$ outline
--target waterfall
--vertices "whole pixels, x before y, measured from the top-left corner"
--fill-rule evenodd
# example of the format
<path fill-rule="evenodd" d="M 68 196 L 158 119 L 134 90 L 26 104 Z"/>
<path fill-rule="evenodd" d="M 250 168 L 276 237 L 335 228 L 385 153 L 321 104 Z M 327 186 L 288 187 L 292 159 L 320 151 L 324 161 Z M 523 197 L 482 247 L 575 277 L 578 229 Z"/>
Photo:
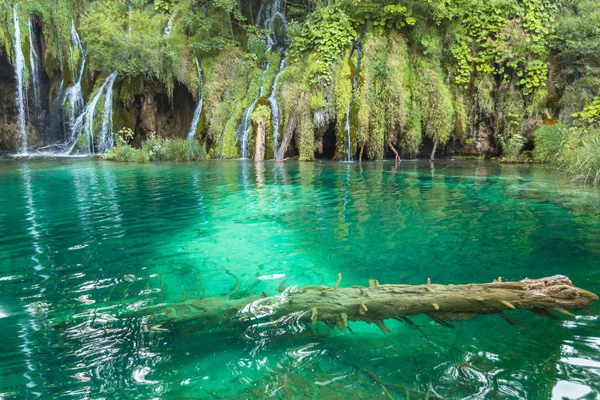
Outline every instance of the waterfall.
<path fill-rule="evenodd" d="M 272 89 L 271 94 L 268 99 L 270 103 L 271 108 L 272 120 L 272 125 L 274 141 L 274 154 L 276 154 L 278 149 L 279 134 L 280 124 L 280 116 L 279 109 L 276 96 L 276 88 L 278 80 L 280 76 L 284 71 L 286 66 L 286 57 L 284 56 L 281 60 L 280 66 L 277 74 L 274 80 Z"/>
<path fill-rule="evenodd" d="M 112 146 L 114 140 L 112 129 L 112 89 L 117 76 L 117 72 L 113 72 L 103 83 L 95 95 L 76 120 L 71 130 L 72 144 L 68 152 L 71 153 L 77 144 L 78 134 L 80 130 L 87 142 L 87 149 L 89 154 L 94 154 L 96 147 L 100 153 L 105 151 Z M 95 147 L 94 142 L 94 122 L 98 105 L 103 94 L 105 95 L 104 109 L 102 117 L 101 131 L 99 137 L 100 141 Z"/>
<path fill-rule="evenodd" d="M 193 56 L 197 67 L 199 82 L 199 86 L 198 101 L 190 127 L 187 136 L 187 140 L 192 140 L 196 134 L 202 111 L 203 103 L 203 83 L 202 70 L 196 56 Z"/>
<path fill-rule="evenodd" d="M 287 34 L 287 21 L 284 14 L 285 10 L 285 3 L 280 0 L 273 0 L 269 3 L 262 3 L 257 16 L 257 26 L 262 25 L 268 31 L 267 36 L 267 51 L 271 51 L 275 45 L 284 50 L 289 44 L 289 38 Z M 241 146 L 242 158 L 248 158 L 248 138 L 251 128 L 251 118 L 258 99 L 264 96 L 264 85 L 265 75 L 269 67 L 268 63 L 263 70 L 259 94 L 258 98 L 244 111 L 241 124 L 238 128 L 238 135 L 241 139 Z M 279 136 L 279 120 L 280 118 L 279 109 L 276 97 L 276 87 L 278 79 L 285 69 L 286 65 L 286 57 L 283 55 L 278 72 L 274 80 L 272 90 L 268 99 L 271 105 L 272 119 L 272 125 L 274 137 L 274 151 L 277 151 Z M 281 27 L 283 30 L 283 37 L 278 37 L 276 29 L 277 27 L 276 22 L 281 21 Z"/>
<path fill-rule="evenodd" d="M 357 54 L 357 60 L 356 67 L 354 73 L 352 91 L 352 97 L 346 115 L 346 119 L 344 128 L 346 135 L 346 161 L 352 161 L 353 159 L 351 137 L 351 125 L 350 121 L 351 117 L 351 111 L 356 101 L 356 94 L 357 90 L 359 73 L 360 69 L 362 54 L 362 49 L 359 42 L 351 52 L 350 59 L 351 60 L 355 50 L 356 50 Z"/>
<path fill-rule="evenodd" d="M 133 13 L 132 7 L 129 3 L 128 6 L 128 39 L 130 39 L 132 27 L 131 29 L 131 23 L 133 16 L 132 11 Z"/>
<path fill-rule="evenodd" d="M 21 36 L 18 15 L 18 4 L 15 4 L 13 8 L 13 20 L 15 32 L 14 40 L 15 58 L 15 65 L 14 65 L 17 82 L 18 124 L 18 131 L 19 153 L 23 154 L 27 154 L 28 148 L 28 140 L 26 132 L 26 119 L 25 115 L 26 111 L 26 86 L 25 77 L 27 73 L 24 56 L 22 49 Z"/>
<path fill-rule="evenodd" d="M 244 111 L 242 121 L 238 129 L 238 135 L 241 136 L 241 142 L 242 158 L 248 158 L 248 138 L 251 128 L 251 117 L 257 102 L 259 98 L 264 97 L 264 86 L 265 76 L 269 66 L 268 62 L 263 70 L 262 75 L 258 98 Z"/>
<path fill-rule="evenodd" d="M 175 13 L 173 14 L 172 14 L 168 21 L 168 22 L 164 30 L 163 35 L 164 38 L 168 38 L 170 35 L 174 18 L 175 17 Z"/>
<path fill-rule="evenodd" d="M 36 108 L 39 108 L 39 73 L 38 69 L 39 59 L 36 49 L 35 38 L 35 33 L 33 27 L 32 20 L 30 17 L 29 22 L 29 43 L 30 49 L 29 53 L 30 59 L 31 77 L 34 94 L 34 98 L 36 103 Z"/>
<path fill-rule="evenodd" d="M 81 82 L 83 75 L 85 66 L 86 56 L 84 51 L 78 34 L 75 28 L 74 20 L 72 20 L 71 27 L 71 47 L 70 51 L 71 57 L 72 72 L 74 76 L 74 83 L 66 90 L 64 100 L 68 104 L 68 108 L 65 113 L 68 117 L 68 123 L 64 124 L 68 127 L 68 132 L 71 132 L 70 143 L 74 144 L 77 138 L 77 133 L 74 129 L 76 121 L 83 111 L 85 103 L 81 87 Z M 74 60 L 75 50 L 78 50 L 80 55 L 80 62 L 77 75 L 75 75 L 75 64 Z"/>
<path fill-rule="evenodd" d="M 264 7 L 261 5 L 257 19 L 257 25 L 260 25 L 263 20 L 262 26 L 268 31 L 267 36 L 267 49 L 271 50 L 273 46 L 277 44 L 282 48 L 286 48 L 289 44 L 289 38 L 287 33 L 288 29 L 288 23 L 285 16 L 285 3 L 281 0 L 273 0 Z M 281 32 L 277 32 L 279 27 L 275 24 L 279 21 L 281 24 Z M 282 33 L 282 35 L 278 37 L 278 33 Z"/>
<path fill-rule="evenodd" d="M 98 142 L 98 153 L 104 153 L 114 146 L 113 123 L 113 86 L 117 76 L 117 72 L 113 72 L 107 79 L 108 83 L 106 87 L 102 121 L 102 125 L 99 144 Z"/>

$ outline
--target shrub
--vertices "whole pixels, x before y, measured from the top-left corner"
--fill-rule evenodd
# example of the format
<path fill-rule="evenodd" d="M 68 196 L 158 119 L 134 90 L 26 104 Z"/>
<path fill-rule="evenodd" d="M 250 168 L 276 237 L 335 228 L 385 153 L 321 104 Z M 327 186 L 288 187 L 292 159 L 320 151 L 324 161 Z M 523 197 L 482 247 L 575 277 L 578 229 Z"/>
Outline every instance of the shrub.
<path fill-rule="evenodd" d="M 569 137 L 565 142 L 559 158 L 561 165 L 571 176 L 573 180 L 579 180 L 596 184 L 600 183 L 600 131 L 597 129 L 571 128 L 569 132 Z"/>
<path fill-rule="evenodd" d="M 525 137 L 519 134 L 513 134 L 512 136 L 506 137 L 502 135 L 499 135 L 500 142 L 502 149 L 502 160 L 510 162 L 519 160 L 519 156 L 524 145 L 526 141 Z"/>
<path fill-rule="evenodd" d="M 153 134 L 148 140 L 144 141 L 139 149 L 133 148 L 118 137 L 117 146 L 108 150 L 104 157 L 104 159 L 121 162 L 127 162 L 146 163 L 152 161 L 174 161 L 178 162 L 199 161 L 207 159 L 207 153 L 204 146 L 195 140 L 177 139 L 166 139 L 158 137 Z"/>
<path fill-rule="evenodd" d="M 119 162 L 127 162 L 146 163 L 150 161 L 146 153 L 139 149 L 133 148 L 127 144 L 121 143 L 115 147 L 108 150 L 104 157 L 106 159 Z"/>
<path fill-rule="evenodd" d="M 533 154 L 534 160 L 542 163 L 555 161 L 557 158 L 562 146 L 562 142 L 567 132 L 567 127 L 561 123 L 554 125 L 543 125 L 537 128 L 533 133 L 535 148 L 534 146 Z"/>
<path fill-rule="evenodd" d="M 148 156 L 151 161 L 167 161 L 168 159 L 167 153 L 170 145 L 171 140 L 161 138 L 152 133 L 148 139 L 141 143 L 141 151 L 145 152 Z"/>
<path fill-rule="evenodd" d="M 194 140 L 174 139 L 168 141 L 168 145 L 166 147 L 166 159 L 170 161 L 183 162 L 207 160 L 207 153 L 204 146 Z"/>

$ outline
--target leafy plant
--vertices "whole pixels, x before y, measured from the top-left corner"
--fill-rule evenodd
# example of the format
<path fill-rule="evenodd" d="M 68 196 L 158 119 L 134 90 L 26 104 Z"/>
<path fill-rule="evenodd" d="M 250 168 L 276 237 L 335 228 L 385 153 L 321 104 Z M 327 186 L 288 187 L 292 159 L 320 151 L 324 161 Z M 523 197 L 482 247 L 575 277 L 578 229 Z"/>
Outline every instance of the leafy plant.
<path fill-rule="evenodd" d="M 569 129 L 563 123 L 559 123 L 554 125 L 542 125 L 533 132 L 534 142 L 535 146 L 533 152 L 534 160 L 540 162 L 551 162 L 556 161 L 562 148 L 563 141 Z"/>
<path fill-rule="evenodd" d="M 345 48 L 350 45 L 357 34 L 349 16 L 338 8 L 331 6 L 326 7 L 320 7 L 311 14 L 304 23 L 301 30 L 294 38 L 291 46 L 289 52 L 290 57 L 294 58 L 307 51 L 313 51 L 316 56 L 313 62 L 312 71 L 312 75 L 310 81 L 313 84 L 329 84 L 332 79 L 332 66 L 341 55 Z"/>

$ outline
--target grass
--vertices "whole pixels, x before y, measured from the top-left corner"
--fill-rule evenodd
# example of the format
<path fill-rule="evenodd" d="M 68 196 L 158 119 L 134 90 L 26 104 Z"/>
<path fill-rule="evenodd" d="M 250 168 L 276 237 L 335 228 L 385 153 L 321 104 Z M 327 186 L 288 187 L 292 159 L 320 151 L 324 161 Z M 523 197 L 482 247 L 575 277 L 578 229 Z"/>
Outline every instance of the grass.
<path fill-rule="evenodd" d="M 562 165 L 566 172 L 570 174 L 573 180 L 578 180 L 586 182 L 590 182 L 595 185 L 600 183 L 600 137 L 595 135 L 582 138 L 578 146 L 566 150 L 566 154 L 562 156 Z"/>

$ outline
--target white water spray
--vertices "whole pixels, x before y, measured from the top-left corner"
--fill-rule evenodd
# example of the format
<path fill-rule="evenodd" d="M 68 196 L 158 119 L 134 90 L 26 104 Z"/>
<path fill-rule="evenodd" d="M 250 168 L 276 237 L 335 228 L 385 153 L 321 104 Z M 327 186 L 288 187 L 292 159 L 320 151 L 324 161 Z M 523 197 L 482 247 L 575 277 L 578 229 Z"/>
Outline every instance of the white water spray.
<path fill-rule="evenodd" d="M 174 18 L 175 17 L 175 13 L 173 14 L 172 14 L 168 21 L 168 22 L 164 30 L 163 35 L 164 38 L 168 38 L 170 35 Z"/>
<path fill-rule="evenodd" d="M 272 120 L 272 127 L 273 131 L 274 143 L 273 149 L 275 155 L 277 153 L 279 144 L 280 116 L 278 104 L 276 96 L 276 88 L 278 80 L 280 76 L 284 71 L 286 67 L 286 57 L 284 56 L 281 60 L 280 66 L 277 74 L 274 80 L 272 89 L 270 95 L 268 99 L 270 103 L 271 108 Z"/>
<path fill-rule="evenodd" d="M 198 61 L 197 57 L 194 57 L 195 62 L 197 67 L 199 82 L 199 86 L 198 101 L 189 130 L 187 136 L 187 140 L 192 140 L 196 134 L 202 111 L 203 103 L 203 83 L 202 70 Z"/>
<path fill-rule="evenodd" d="M 30 49 L 29 53 L 30 59 L 31 77 L 34 94 L 34 98 L 36 103 L 37 108 L 39 104 L 40 89 L 38 63 L 39 65 L 39 57 L 36 50 L 35 37 L 35 32 L 33 26 L 32 20 L 30 17 L 29 22 L 29 43 Z"/>
<path fill-rule="evenodd" d="M 77 139 L 77 133 L 74 129 L 77 120 L 81 115 L 84 109 L 85 102 L 82 91 L 81 83 L 85 67 L 86 56 L 84 51 L 78 34 L 75 28 L 74 20 L 72 20 L 71 29 L 71 50 L 70 48 L 71 58 L 72 72 L 74 76 L 74 83 L 66 90 L 65 97 L 65 102 L 68 106 L 66 113 L 68 117 L 68 129 L 71 133 L 70 137 L 69 148 L 72 148 Z M 80 56 L 80 62 L 77 75 L 75 75 L 75 63 L 74 61 L 76 48 L 79 52 Z"/>
<path fill-rule="evenodd" d="M 17 128 L 19 149 L 19 153 L 23 154 L 27 154 L 28 148 L 28 140 L 26 132 L 26 84 L 25 79 L 27 72 L 24 56 L 22 49 L 21 36 L 18 15 L 18 4 L 15 4 L 13 8 L 13 20 L 15 32 L 14 38 L 15 60 L 14 66 L 17 82 L 17 94 L 18 116 L 18 124 Z"/>
<path fill-rule="evenodd" d="M 268 62 L 263 70 L 261 81 L 258 98 L 244 111 L 241 124 L 238 128 L 238 133 L 241 137 L 241 142 L 242 158 L 248 158 L 248 139 L 251 128 L 251 118 L 258 99 L 264 96 L 264 86 L 265 76 L 269 66 Z"/>
<path fill-rule="evenodd" d="M 351 138 L 351 125 L 350 121 L 351 117 L 351 110 L 356 101 L 356 94 L 357 90 L 359 73 L 360 69 L 362 54 L 362 50 L 359 43 L 353 50 L 350 56 L 351 60 L 355 49 L 357 53 L 357 62 L 353 79 L 352 98 L 346 113 L 346 119 L 344 128 L 346 135 L 346 161 L 353 161 L 352 147 Z M 362 34 L 361 37 L 362 40 Z"/>
<path fill-rule="evenodd" d="M 70 136 L 74 139 L 68 153 L 72 152 L 77 142 L 79 132 L 87 142 L 87 149 L 89 154 L 95 154 L 96 147 L 100 153 L 113 146 L 114 140 L 112 129 L 112 91 L 114 83 L 117 77 L 117 73 L 113 72 L 103 83 L 93 98 L 75 122 Z M 105 95 L 104 109 L 102 117 L 101 131 L 99 137 L 99 143 L 94 144 L 94 121 L 98 105 L 103 94 Z"/>

